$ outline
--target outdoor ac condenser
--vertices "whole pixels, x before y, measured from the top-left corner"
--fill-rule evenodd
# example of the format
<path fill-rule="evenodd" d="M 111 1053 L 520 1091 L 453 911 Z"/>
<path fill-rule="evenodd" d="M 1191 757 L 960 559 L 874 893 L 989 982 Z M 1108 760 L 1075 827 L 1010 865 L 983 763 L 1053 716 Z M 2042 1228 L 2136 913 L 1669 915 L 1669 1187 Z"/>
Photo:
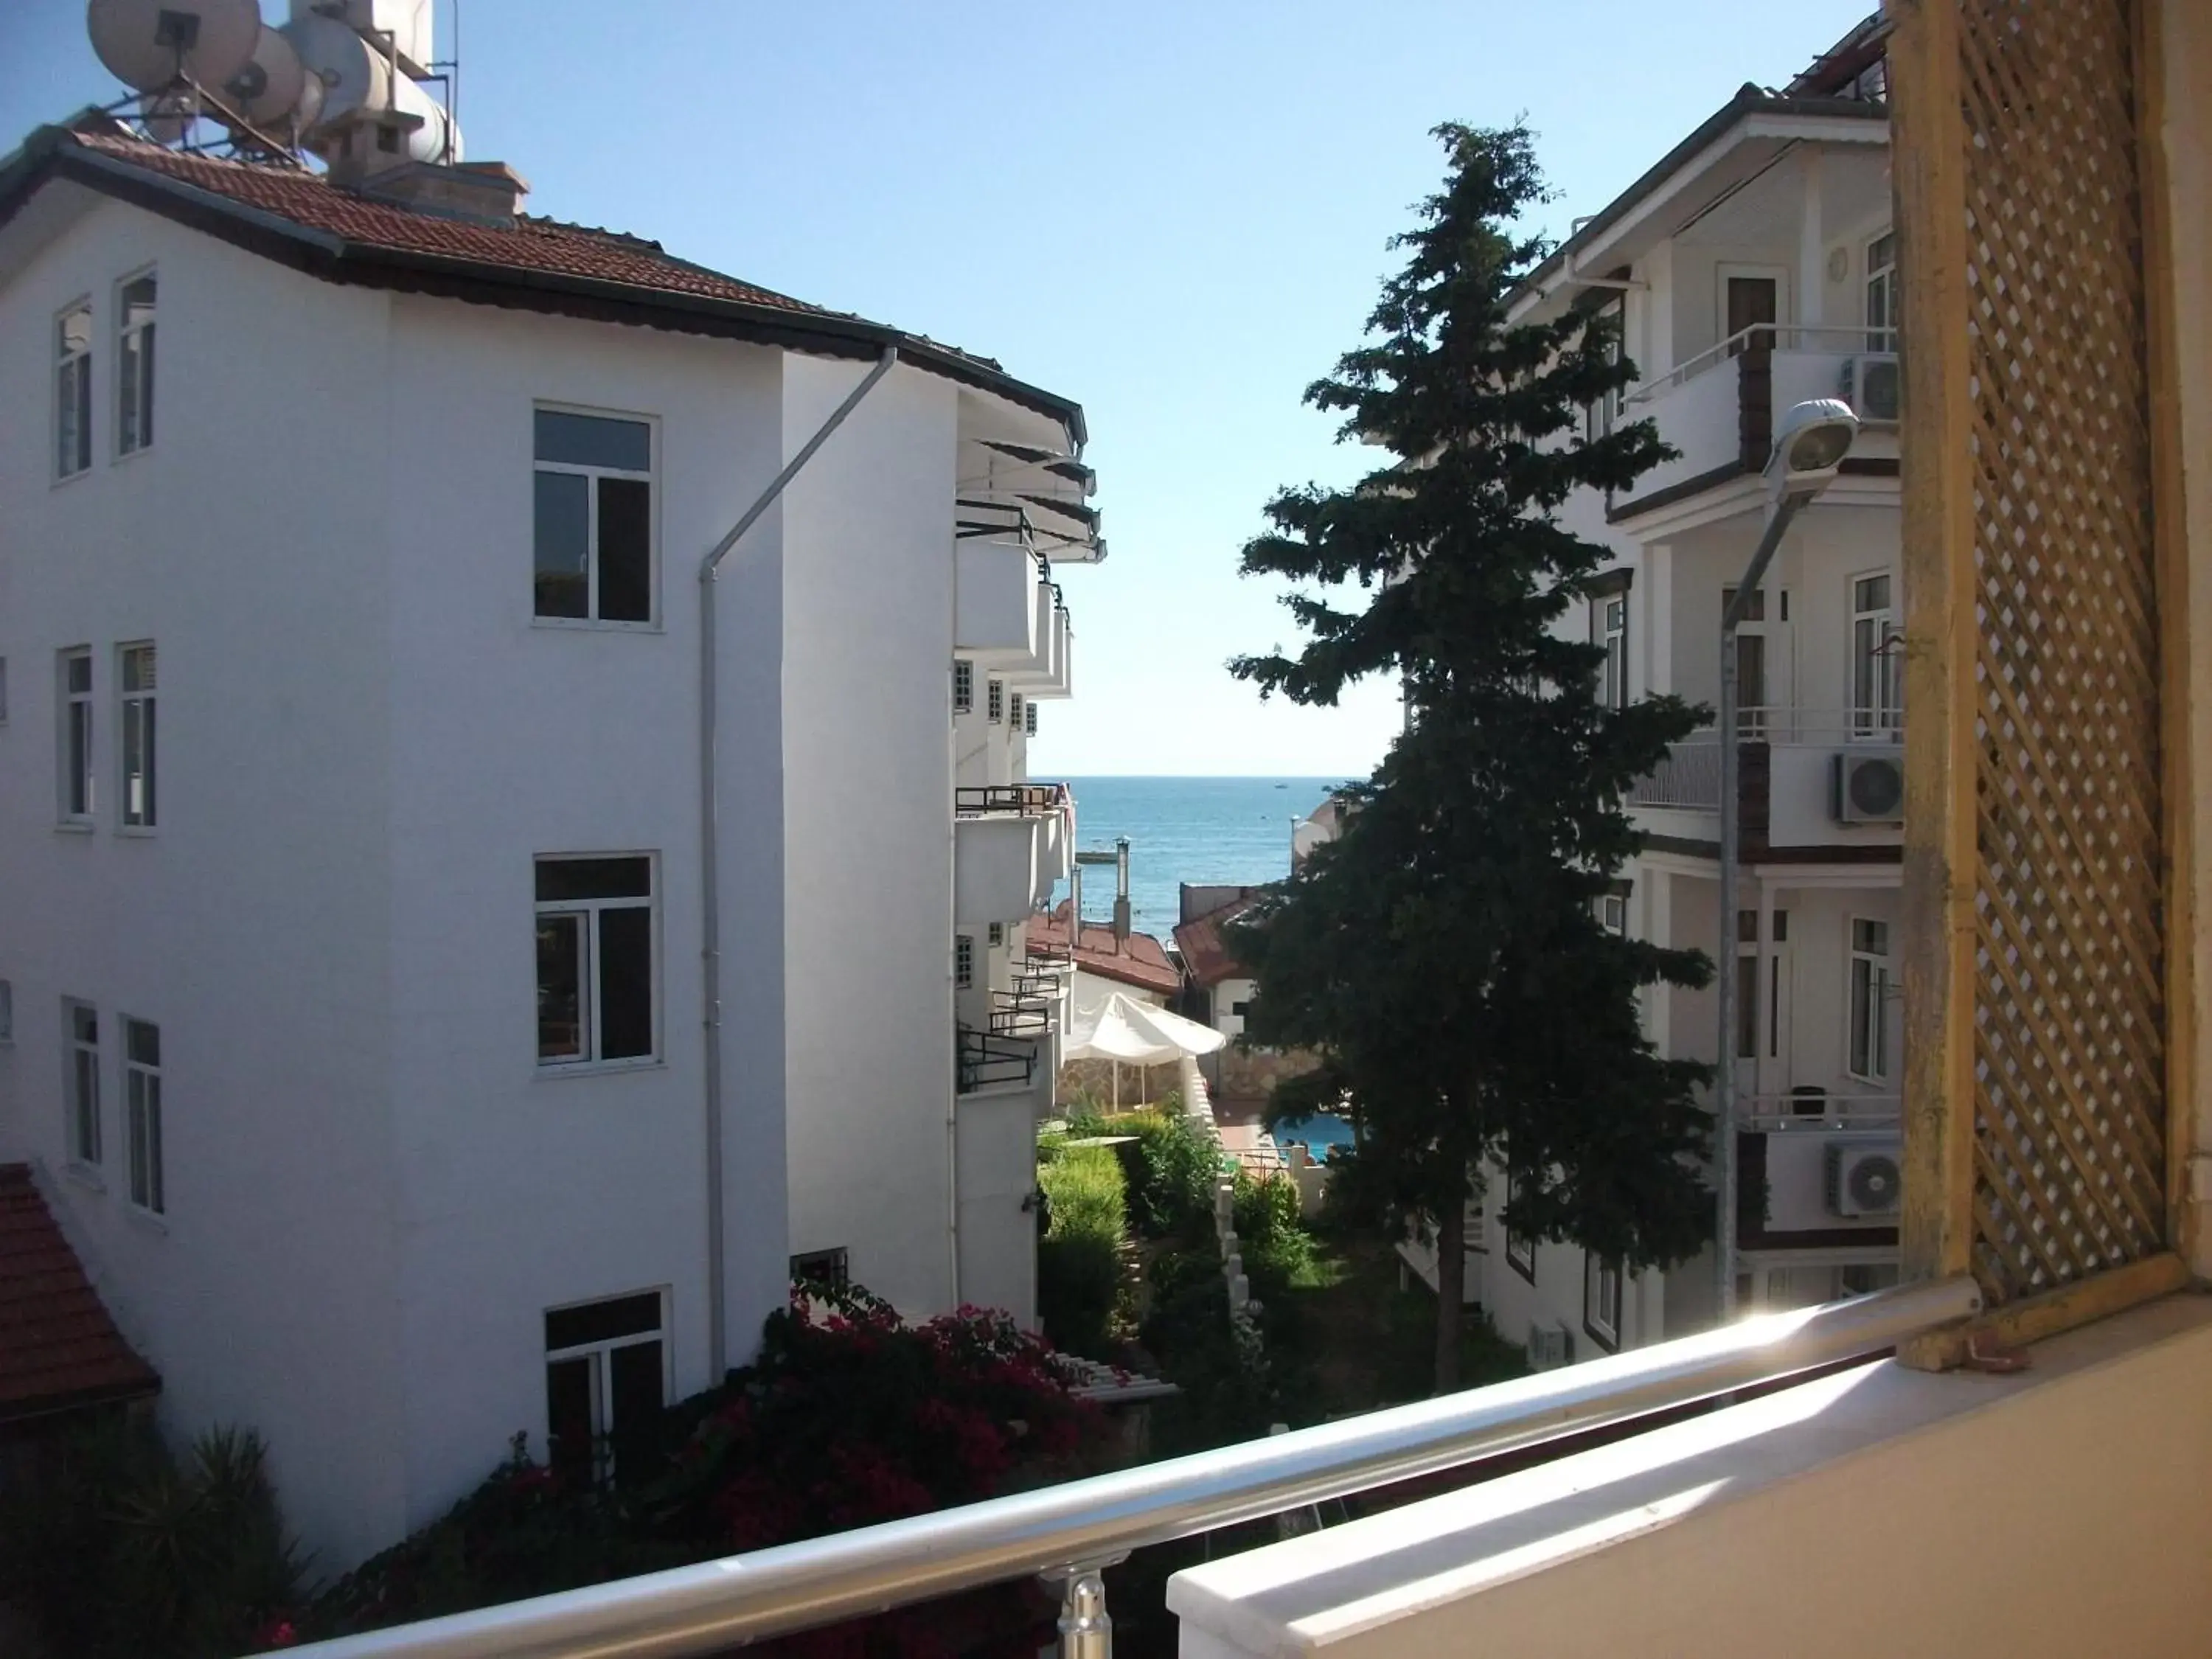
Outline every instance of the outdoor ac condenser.
<path fill-rule="evenodd" d="M 1825 1193 L 1827 1209 L 1836 1217 L 1850 1219 L 1874 1219 L 1895 1217 L 1899 1211 L 1901 1188 L 1901 1141 L 1887 1137 L 1838 1137 L 1825 1146 Z"/>
<path fill-rule="evenodd" d="M 1901 745 L 1856 745 L 1833 755 L 1830 812 L 1836 822 L 1845 823 L 1895 823 L 1902 821 L 1904 798 Z"/>
<path fill-rule="evenodd" d="M 1866 353 L 1845 358 L 1839 391 L 1844 400 L 1863 422 L 1894 422 L 1899 419 L 1901 408 L 1901 373 L 1899 357 L 1891 353 Z"/>
<path fill-rule="evenodd" d="M 1572 1334 L 1563 1326 L 1531 1321 L 1527 1349 L 1528 1362 L 1531 1370 L 1540 1371 L 1560 1368 L 1574 1362 Z"/>

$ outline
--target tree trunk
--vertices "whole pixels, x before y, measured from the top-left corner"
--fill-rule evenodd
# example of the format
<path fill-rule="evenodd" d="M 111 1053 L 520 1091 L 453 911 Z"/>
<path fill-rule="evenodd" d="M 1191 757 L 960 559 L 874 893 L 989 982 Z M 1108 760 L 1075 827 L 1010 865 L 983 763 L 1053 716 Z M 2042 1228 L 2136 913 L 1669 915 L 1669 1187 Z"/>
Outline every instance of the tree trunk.
<path fill-rule="evenodd" d="M 1460 1388 L 1462 1314 L 1464 1298 L 1466 1201 L 1462 1194 L 1443 1206 L 1437 1224 L 1437 1292 L 1435 1357 L 1435 1394 L 1441 1395 L 1455 1391 Z"/>

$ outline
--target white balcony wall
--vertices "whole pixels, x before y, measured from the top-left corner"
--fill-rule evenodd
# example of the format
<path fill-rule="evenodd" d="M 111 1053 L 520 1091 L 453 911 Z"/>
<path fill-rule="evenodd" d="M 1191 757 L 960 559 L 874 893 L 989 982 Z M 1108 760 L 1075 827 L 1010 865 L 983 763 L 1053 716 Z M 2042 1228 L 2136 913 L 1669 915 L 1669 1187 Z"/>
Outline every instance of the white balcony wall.
<path fill-rule="evenodd" d="M 960 817 L 955 822 L 955 923 L 980 932 L 991 922 L 1013 923 L 1030 915 L 1038 887 L 1044 819 L 1037 817 L 1005 813 Z"/>
<path fill-rule="evenodd" d="M 2180 1296 L 2038 1345 L 2033 1370 L 2009 1376 L 1923 1373 L 1879 1362 L 1374 1517 L 1185 1571 L 1169 1582 L 1185 1659 L 1324 1655 L 1330 1659 L 1425 1659 L 1440 1654 L 1540 1654 L 1553 1659 L 1696 1654 L 1703 1659 L 1853 1659 L 1887 1652 L 2149 1659 L 2212 1649 L 2212 1508 L 2203 1482 L 2212 1462 L 2212 1306 Z"/>
<path fill-rule="evenodd" d="M 1042 1055 L 1030 1088 L 1018 1092 L 983 1091 L 960 1097 L 955 1105 L 958 1230 L 959 1297 L 963 1303 L 1006 1310 L 1024 1329 L 1036 1328 L 1036 1217 L 1031 1201 L 1036 1188 L 1035 1157 L 1040 1089 L 1048 1103 L 1052 1075 Z"/>
<path fill-rule="evenodd" d="M 1638 498 L 1709 473 L 1735 460 L 1740 454 L 1737 368 L 1733 359 L 1716 363 L 1681 383 L 1666 387 L 1644 402 L 1630 404 L 1626 411 L 1630 419 L 1651 418 L 1662 441 L 1680 453 L 1673 459 L 1661 462 L 1638 478 L 1630 494 Z"/>
<path fill-rule="evenodd" d="M 1041 635 L 1035 602 L 1036 561 L 1017 543 L 975 538 L 958 542 L 956 555 L 955 650 L 975 659 L 979 668 L 1002 673 L 1042 668 Z"/>

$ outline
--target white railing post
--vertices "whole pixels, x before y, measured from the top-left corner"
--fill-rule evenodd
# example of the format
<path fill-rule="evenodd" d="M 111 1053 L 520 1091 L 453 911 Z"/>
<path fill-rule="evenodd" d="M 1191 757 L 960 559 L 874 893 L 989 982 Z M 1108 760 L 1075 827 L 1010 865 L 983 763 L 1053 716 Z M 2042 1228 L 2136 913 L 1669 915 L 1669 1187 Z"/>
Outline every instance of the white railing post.
<path fill-rule="evenodd" d="M 1060 1659 L 1112 1659 L 1112 1620 L 1108 1612 L 1101 1565 L 1070 1569 L 1063 1575 L 1047 1575 L 1060 1577 L 1062 1591 L 1061 1612 L 1058 1623 Z"/>

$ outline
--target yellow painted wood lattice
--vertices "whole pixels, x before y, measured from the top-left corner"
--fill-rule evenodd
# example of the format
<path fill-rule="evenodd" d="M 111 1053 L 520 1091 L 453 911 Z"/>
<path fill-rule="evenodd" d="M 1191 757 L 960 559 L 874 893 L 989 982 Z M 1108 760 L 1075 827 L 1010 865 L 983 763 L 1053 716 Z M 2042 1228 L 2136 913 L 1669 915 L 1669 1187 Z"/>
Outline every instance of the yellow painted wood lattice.
<path fill-rule="evenodd" d="M 2014 1302 L 2156 1254 L 2166 1244 L 2165 990 L 2157 612 L 2134 27 L 2130 0 L 1959 0 L 1956 40 L 1965 221 L 1966 478 L 1972 499 L 1973 652 L 1969 684 L 1973 758 L 1972 1267 L 1993 1302 Z"/>

